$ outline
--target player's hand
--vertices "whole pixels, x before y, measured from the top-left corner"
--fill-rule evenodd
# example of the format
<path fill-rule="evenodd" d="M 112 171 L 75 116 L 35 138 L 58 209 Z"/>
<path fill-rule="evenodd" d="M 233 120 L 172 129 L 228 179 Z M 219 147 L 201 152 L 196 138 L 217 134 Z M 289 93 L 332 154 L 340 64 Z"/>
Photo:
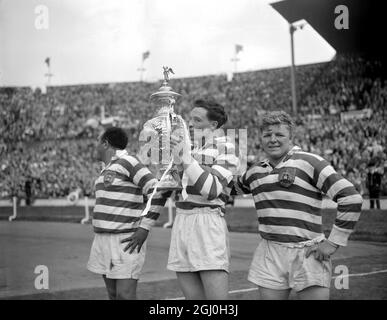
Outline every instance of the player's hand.
<path fill-rule="evenodd" d="M 161 198 L 170 198 L 173 192 L 174 191 L 168 190 L 166 191 L 161 191 L 160 194 Z"/>
<path fill-rule="evenodd" d="M 190 149 L 184 138 L 180 136 L 180 137 L 175 135 L 171 135 L 170 140 L 170 147 L 172 152 L 174 163 L 178 165 L 185 163 L 190 160 Z"/>
<path fill-rule="evenodd" d="M 131 254 L 137 247 L 137 253 L 139 253 L 144 243 L 147 238 L 149 231 L 143 228 L 139 227 L 135 233 L 131 236 L 125 239 L 121 240 L 121 243 L 125 243 L 128 242 L 127 246 L 124 248 L 124 252 L 128 251 L 130 249 L 129 253 Z"/>
<path fill-rule="evenodd" d="M 321 242 L 310 247 L 306 250 L 306 258 L 307 258 L 312 254 L 314 255 L 315 259 L 321 262 L 324 260 L 329 260 L 331 255 L 335 253 L 338 248 L 327 241 L 325 240 Z"/>

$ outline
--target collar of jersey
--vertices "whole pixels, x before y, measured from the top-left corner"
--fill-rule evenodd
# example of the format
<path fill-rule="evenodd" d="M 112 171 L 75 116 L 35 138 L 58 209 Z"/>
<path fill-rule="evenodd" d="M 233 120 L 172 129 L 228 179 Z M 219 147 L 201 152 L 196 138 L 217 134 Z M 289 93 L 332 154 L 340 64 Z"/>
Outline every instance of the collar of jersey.
<path fill-rule="evenodd" d="M 126 155 L 128 155 L 128 153 L 126 149 L 122 150 L 116 150 L 116 151 L 115 155 L 111 158 L 111 161 L 121 158 Z"/>
<path fill-rule="evenodd" d="M 293 146 L 289 151 L 285 157 L 284 157 L 280 163 L 278 163 L 276 167 L 277 167 L 281 164 L 285 162 L 297 151 L 301 151 L 301 148 L 298 146 Z M 270 163 L 268 159 L 263 159 L 265 160 L 261 161 L 261 166 L 267 167 L 268 166 L 272 167 L 271 166 Z"/>
<path fill-rule="evenodd" d="M 108 164 L 102 168 L 101 173 L 109 167 L 112 163 L 114 161 L 118 159 L 124 157 L 122 156 L 128 155 L 128 153 L 126 149 L 122 150 L 116 150 L 115 156 L 114 154 L 113 156 Z"/>

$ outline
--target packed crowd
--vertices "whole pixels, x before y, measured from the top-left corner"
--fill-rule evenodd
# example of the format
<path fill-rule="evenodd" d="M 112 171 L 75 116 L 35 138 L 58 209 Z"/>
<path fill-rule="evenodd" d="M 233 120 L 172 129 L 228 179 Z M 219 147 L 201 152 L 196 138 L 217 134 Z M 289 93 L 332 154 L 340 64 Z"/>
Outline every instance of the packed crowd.
<path fill-rule="evenodd" d="M 0 197 L 5 197 L 12 194 L 22 197 L 24 192 L 27 181 L 32 185 L 35 197 L 64 197 L 77 188 L 81 188 L 84 194 L 93 194 L 93 179 L 101 166 L 93 160 L 95 149 L 95 139 L 83 139 L 82 141 L 74 140 L 36 142 L 29 145 L 18 142 L 11 152 L 2 156 L 1 169 Z"/>
<path fill-rule="evenodd" d="M 138 148 L 138 134 L 144 122 L 153 116 L 157 108 L 149 104 L 149 97 L 161 84 L 136 82 L 71 86 L 49 87 L 46 94 L 29 88 L 0 88 L 0 198 L 23 192 L 26 181 L 33 184 L 34 194 L 38 197 L 63 197 L 79 186 L 87 193 L 92 193 L 92 180 L 98 171 L 98 165 L 91 159 L 99 129 L 99 124 L 103 105 L 106 117 L 113 115 L 125 120 L 123 125 L 128 128 L 130 137 L 129 149 L 135 153 Z M 355 183 L 363 194 L 367 194 L 366 179 L 368 168 L 372 165 L 384 170 L 387 164 L 387 129 L 385 125 L 387 118 L 387 84 L 379 74 L 380 65 L 357 56 L 338 56 L 330 62 L 297 67 L 298 101 L 299 111 L 296 120 L 295 142 L 305 150 L 320 154 L 330 161 L 343 174 Z M 172 79 L 170 83 L 174 91 L 181 93 L 183 97 L 176 107 L 176 112 L 184 117 L 188 115 L 193 101 L 199 97 L 212 97 L 224 105 L 229 115 L 228 128 L 248 128 L 248 141 L 249 159 L 260 159 L 263 155 L 259 143 L 259 134 L 257 126 L 260 116 L 265 110 L 284 110 L 291 113 L 290 68 L 279 68 L 234 74 L 232 81 L 224 75 L 177 79 Z M 366 108 L 371 110 L 371 117 L 357 120 L 340 121 L 340 112 Z M 387 195 L 387 187 L 384 179 L 384 191 Z"/>

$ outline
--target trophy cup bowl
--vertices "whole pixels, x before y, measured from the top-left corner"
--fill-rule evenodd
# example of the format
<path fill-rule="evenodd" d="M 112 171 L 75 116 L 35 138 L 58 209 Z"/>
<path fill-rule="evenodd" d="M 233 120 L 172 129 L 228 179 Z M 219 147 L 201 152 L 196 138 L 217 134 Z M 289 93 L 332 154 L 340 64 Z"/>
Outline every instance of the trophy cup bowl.
<path fill-rule="evenodd" d="M 177 173 L 176 165 L 173 164 L 173 157 L 170 148 L 170 141 L 171 133 L 177 130 L 183 133 L 183 138 L 190 140 L 189 133 L 186 124 L 182 117 L 174 113 L 174 105 L 181 96 L 181 95 L 173 91 L 171 87 L 168 85 L 169 77 L 169 72 L 173 73 L 172 69 L 164 66 L 164 80 L 162 85 L 157 92 L 153 93 L 150 98 L 151 104 L 158 109 L 156 116 L 145 123 L 143 127 L 143 131 L 153 134 L 154 140 L 158 148 L 152 148 L 158 152 L 157 160 L 146 163 L 159 180 L 160 180 L 157 187 L 158 190 L 182 190 L 182 185 L 180 179 Z"/>

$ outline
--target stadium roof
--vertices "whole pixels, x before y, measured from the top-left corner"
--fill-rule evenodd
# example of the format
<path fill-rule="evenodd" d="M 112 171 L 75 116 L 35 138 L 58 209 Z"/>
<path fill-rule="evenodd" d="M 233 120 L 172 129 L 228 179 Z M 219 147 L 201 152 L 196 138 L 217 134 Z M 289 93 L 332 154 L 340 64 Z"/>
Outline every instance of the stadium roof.
<path fill-rule="evenodd" d="M 382 5 L 383 1 L 351 0 L 286 0 L 270 4 L 278 12 L 290 23 L 304 19 L 339 53 L 346 53 L 350 52 L 367 54 L 385 60 L 386 52 L 382 45 L 383 32 L 386 28 L 386 22 L 382 15 L 384 12 Z M 348 7 L 349 17 L 349 28 L 339 30 L 335 28 L 335 19 L 339 14 L 335 14 L 335 8 L 339 5 L 344 5 Z"/>

